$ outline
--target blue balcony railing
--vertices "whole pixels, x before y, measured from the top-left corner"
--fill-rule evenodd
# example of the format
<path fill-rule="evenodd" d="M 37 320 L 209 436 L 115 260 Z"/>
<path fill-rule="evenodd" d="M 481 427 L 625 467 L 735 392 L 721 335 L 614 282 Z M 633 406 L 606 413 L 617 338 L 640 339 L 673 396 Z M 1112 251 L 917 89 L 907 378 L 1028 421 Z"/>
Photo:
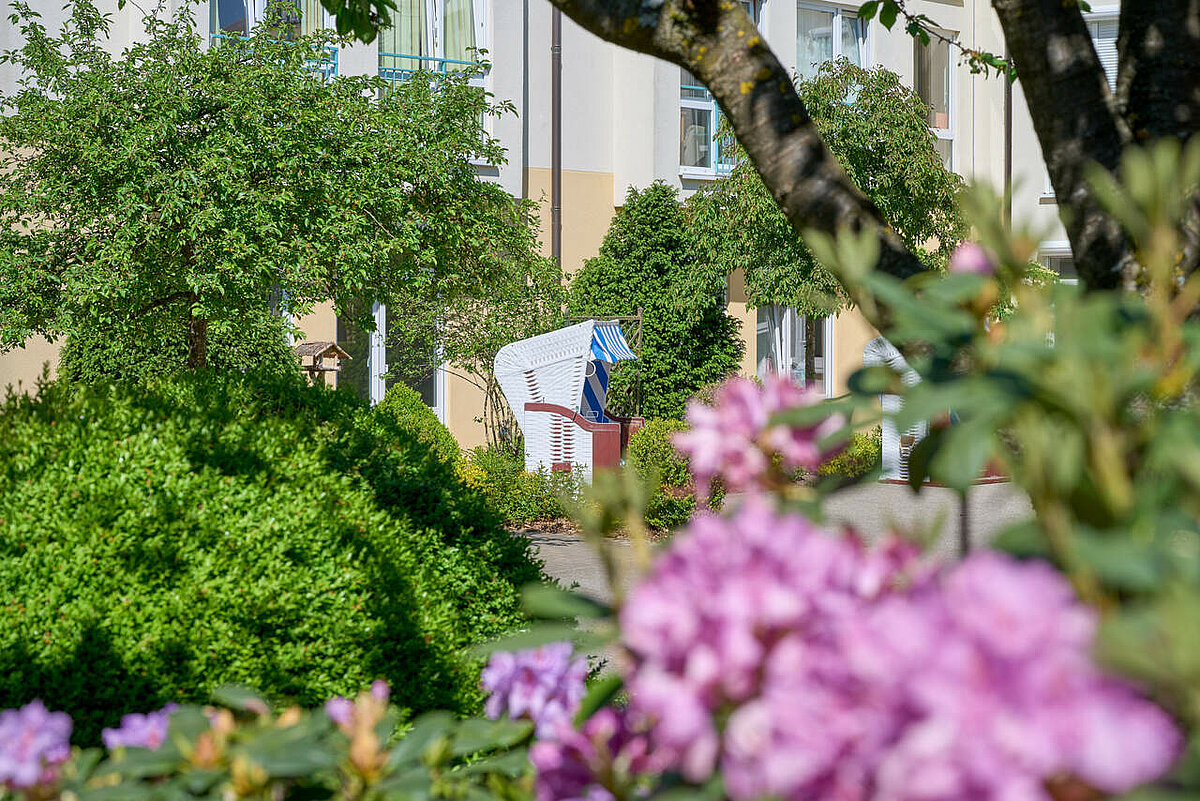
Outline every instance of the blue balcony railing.
<path fill-rule="evenodd" d="M 425 71 L 441 75 L 471 67 L 477 66 L 477 62 L 397 53 L 380 52 L 378 72 L 379 76 L 393 85 L 406 81 L 418 72 Z M 473 78 L 472 83 L 477 81 Z"/>
<path fill-rule="evenodd" d="M 338 61 L 339 49 L 332 45 L 327 45 L 321 48 L 323 52 L 319 54 L 314 51 L 314 58 L 305 62 L 305 66 L 310 70 L 320 75 L 324 80 L 328 80 L 338 75 Z M 214 45 L 224 40 L 231 40 L 248 41 L 250 37 L 238 34 L 231 34 L 220 33 L 211 35 Z"/>

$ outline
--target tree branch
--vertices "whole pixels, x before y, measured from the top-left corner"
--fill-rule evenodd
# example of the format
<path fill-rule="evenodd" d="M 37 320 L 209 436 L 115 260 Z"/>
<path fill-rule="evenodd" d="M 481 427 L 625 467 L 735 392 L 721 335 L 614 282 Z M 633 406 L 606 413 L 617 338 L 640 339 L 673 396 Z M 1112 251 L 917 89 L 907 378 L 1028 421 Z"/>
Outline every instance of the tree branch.
<path fill-rule="evenodd" d="M 720 0 L 553 0 L 550 1 L 580 25 L 610 42 L 666 60 L 688 69 L 709 88 L 772 194 L 797 232 L 813 230 L 834 236 L 842 229 L 873 232 L 881 254 L 876 269 L 904 279 L 927 269 L 888 226 L 873 203 L 853 185 L 821 139 L 786 70 L 771 51 L 739 3 Z M 850 298 L 857 301 L 864 289 L 843 281 Z M 886 328 L 886 309 L 869 320 L 877 327 Z"/>
<path fill-rule="evenodd" d="M 1043 153 L 1079 273 L 1089 288 L 1112 288 L 1130 284 L 1133 276 L 1124 274 L 1132 260 L 1119 222 L 1102 209 L 1084 174 L 1092 161 L 1115 173 L 1118 169 L 1121 150 L 1130 140 L 1129 128 L 1114 110 L 1114 102 L 1082 14 L 1076 5 L 1058 0 L 993 0 L 992 4 L 999 17 Z"/>
<path fill-rule="evenodd" d="M 1118 42 L 1119 66 L 1116 92 L 1118 105 L 1131 129 L 1133 140 L 1140 142 L 1172 136 L 1185 142 L 1200 130 L 1200 0 L 1124 0 L 1121 7 Z M 1181 267 L 1186 275 L 1195 272 L 1200 263 L 1200 194 L 1196 195 L 1183 229 L 1185 243 Z"/>

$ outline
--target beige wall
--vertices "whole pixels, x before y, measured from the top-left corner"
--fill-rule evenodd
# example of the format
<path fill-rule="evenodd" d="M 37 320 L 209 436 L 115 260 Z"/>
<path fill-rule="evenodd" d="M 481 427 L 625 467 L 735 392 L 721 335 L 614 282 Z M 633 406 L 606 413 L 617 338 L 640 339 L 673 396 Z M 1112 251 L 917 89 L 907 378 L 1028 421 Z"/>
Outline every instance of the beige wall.
<path fill-rule="evenodd" d="M 37 381 L 42 375 L 45 365 L 49 365 L 51 379 L 55 375 L 59 359 L 60 346 L 41 337 L 34 337 L 25 343 L 24 347 L 0 354 L 0 396 L 10 387 L 32 394 Z"/>
<path fill-rule="evenodd" d="M 615 210 L 613 203 L 614 182 L 612 173 L 562 170 L 562 263 L 564 271 L 569 274 L 579 268 L 586 259 L 596 255 Z M 551 170 L 531 167 L 526 172 L 527 196 L 540 204 L 541 238 L 545 255 L 550 255 L 551 229 Z"/>
<path fill-rule="evenodd" d="M 738 322 L 740 336 L 746 344 L 738 374 L 748 378 L 755 377 L 757 368 L 756 339 L 757 315 L 755 310 L 749 306 L 746 296 L 744 272 L 740 268 L 730 275 L 727 296 L 727 313 Z"/>
<path fill-rule="evenodd" d="M 464 377 L 452 371 L 447 371 L 445 378 L 445 405 L 444 422 L 462 448 L 469 449 L 486 444 L 486 436 L 482 420 L 484 401 L 483 390 Z"/>
<path fill-rule="evenodd" d="M 856 308 L 851 308 L 837 316 L 834 322 L 833 353 L 833 395 L 841 395 L 847 392 L 847 380 L 852 374 L 863 366 L 863 351 L 866 343 L 879 335 Z"/>

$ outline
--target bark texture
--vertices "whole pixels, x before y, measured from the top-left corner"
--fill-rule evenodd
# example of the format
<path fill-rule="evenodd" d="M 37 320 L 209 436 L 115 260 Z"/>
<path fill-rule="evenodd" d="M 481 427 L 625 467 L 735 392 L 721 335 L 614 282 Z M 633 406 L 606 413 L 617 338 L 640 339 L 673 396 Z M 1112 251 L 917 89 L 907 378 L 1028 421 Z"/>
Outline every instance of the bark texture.
<path fill-rule="evenodd" d="M 1077 270 L 1089 288 L 1115 288 L 1133 277 L 1123 274 L 1130 259 L 1127 244 L 1119 223 L 1101 208 L 1086 179 L 1086 170 L 1092 162 L 1116 173 L 1122 149 L 1130 140 L 1128 127 L 1119 115 L 1086 24 L 1078 7 L 1058 0 L 992 0 L 999 17 L 1041 147 L 1071 245 Z"/>
<path fill-rule="evenodd" d="M 550 0 L 577 23 L 606 40 L 678 64 L 695 74 L 710 90 L 772 194 L 798 233 L 813 230 L 834 236 L 842 229 L 873 232 L 879 244 L 880 258 L 875 268 L 902 279 L 927 269 L 887 225 L 873 203 L 853 185 L 825 145 L 805 107 L 795 91 L 789 74 L 771 51 L 739 3 L 732 0 Z M 886 308 L 871 323 L 885 328 Z M 857 300 L 862 288 L 847 285 L 851 298 Z"/>

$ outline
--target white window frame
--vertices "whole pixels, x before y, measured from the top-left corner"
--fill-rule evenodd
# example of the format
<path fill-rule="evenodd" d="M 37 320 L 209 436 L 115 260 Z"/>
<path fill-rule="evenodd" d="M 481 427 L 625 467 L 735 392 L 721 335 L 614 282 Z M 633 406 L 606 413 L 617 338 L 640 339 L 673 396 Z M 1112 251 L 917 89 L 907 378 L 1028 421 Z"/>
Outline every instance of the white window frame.
<path fill-rule="evenodd" d="M 948 95 L 947 114 L 947 128 L 930 127 L 931 133 L 939 140 L 949 142 L 951 151 L 949 170 L 957 173 L 959 158 L 958 149 L 955 145 L 955 134 L 957 118 L 956 86 L 957 82 L 956 69 L 957 64 L 953 51 L 953 44 L 932 37 L 928 47 L 941 46 L 947 49 Z M 914 38 L 913 83 L 915 88 L 917 67 L 916 48 L 922 46 L 918 39 Z M 937 31 L 942 35 L 957 42 L 958 34 L 950 31 Z"/>
<path fill-rule="evenodd" d="M 704 93 L 704 97 L 682 97 L 682 81 L 683 71 L 680 70 L 680 119 L 684 108 L 707 112 L 712 138 L 709 144 L 707 166 L 679 165 L 679 173 L 682 177 L 695 179 L 712 180 L 729 170 L 717 170 L 717 159 L 720 145 L 716 137 L 721 115 L 717 103 L 706 87 L 700 87 Z M 760 22 L 762 0 L 740 0 L 757 26 Z M 681 139 L 683 134 L 682 129 L 680 133 Z M 679 143 L 682 147 L 682 138 Z"/>
<path fill-rule="evenodd" d="M 372 314 L 375 330 L 369 333 L 368 348 L 368 391 L 370 404 L 374 406 L 383 400 L 387 389 L 385 377 L 389 369 L 386 357 L 387 310 L 385 305 L 375 300 L 372 304 Z M 446 380 L 447 366 L 444 362 L 438 366 L 434 374 L 435 382 L 434 392 L 436 405 L 431 408 L 440 422 L 445 423 L 446 409 Z"/>
<path fill-rule="evenodd" d="M 1068 240 L 1052 240 L 1041 243 L 1038 249 L 1038 256 L 1039 260 L 1045 257 L 1071 257 L 1073 260 L 1073 254 Z M 1064 284 L 1078 284 L 1078 278 L 1063 278 L 1060 276 L 1059 281 Z"/>
<path fill-rule="evenodd" d="M 840 34 L 841 19 L 844 15 L 857 16 L 857 6 L 833 3 L 811 2 L 807 0 L 797 0 L 796 10 L 806 10 L 833 13 L 831 36 L 833 47 L 833 54 L 830 60 L 836 60 L 842 56 L 842 42 Z M 873 24 L 868 21 L 862 23 L 860 46 L 862 50 L 863 69 L 869 69 L 873 64 Z M 798 49 L 796 49 L 796 73 L 800 70 Z M 794 47 L 798 48 L 798 14 L 797 17 L 796 42 Z"/>
<path fill-rule="evenodd" d="M 780 365 L 776 366 L 775 373 L 792 379 L 790 364 L 797 359 L 791 348 L 796 340 L 795 329 L 805 323 L 805 315 L 798 313 L 795 308 L 775 306 L 783 310 L 781 319 L 782 323 Z M 821 356 L 822 362 L 822 391 L 826 398 L 831 398 L 834 394 L 833 370 L 834 366 L 834 327 L 835 315 L 831 314 L 823 318 L 823 336 L 824 352 Z M 757 374 L 761 360 L 757 352 L 758 338 L 763 323 L 758 323 L 756 311 L 755 341 L 755 362 Z"/>

